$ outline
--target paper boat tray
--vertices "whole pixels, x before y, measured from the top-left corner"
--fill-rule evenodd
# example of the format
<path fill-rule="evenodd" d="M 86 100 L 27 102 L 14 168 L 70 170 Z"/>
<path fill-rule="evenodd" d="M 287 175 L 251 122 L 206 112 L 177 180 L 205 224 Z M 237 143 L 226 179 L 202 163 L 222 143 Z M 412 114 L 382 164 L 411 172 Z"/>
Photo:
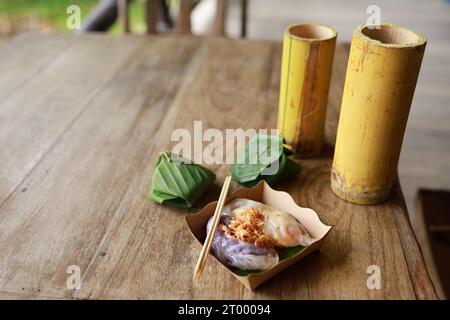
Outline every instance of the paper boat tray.
<path fill-rule="evenodd" d="M 236 274 L 223 264 L 211 254 L 212 258 L 248 288 L 252 290 L 256 289 L 259 285 L 320 248 L 331 228 L 321 222 L 316 212 L 309 208 L 303 208 L 297 205 L 293 199 L 288 193 L 272 189 L 265 181 L 261 181 L 259 184 L 252 188 L 241 188 L 230 194 L 227 198 L 226 203 L 238 198 L 244 198 L 259 201 L 272 207 L 290 214 L 303 224 L 313 238 L 318 239 L 316 241 L 295 255 L 280 261 L 277 265 L 270 269 L 260 272 L 242 276 Z M 186 220 L 191 232 L 201 246 L 206 236 L 206 225 L 208 220 L 214 213 L 217 201 L 214 201 L 205 206 L 201 211 L 196 214 L 187 216 Z"/>

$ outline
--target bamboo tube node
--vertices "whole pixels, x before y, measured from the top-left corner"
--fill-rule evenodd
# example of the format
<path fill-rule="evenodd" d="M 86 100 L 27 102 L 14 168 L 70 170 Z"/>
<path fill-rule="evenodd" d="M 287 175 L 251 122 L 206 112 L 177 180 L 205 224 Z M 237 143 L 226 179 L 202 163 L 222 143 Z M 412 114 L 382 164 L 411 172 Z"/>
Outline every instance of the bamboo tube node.
<path fill-rule="evenodd" d="M 331 188 L 340 198 L 359 204 L 375 204 L 387 198 L 396 180 L 397 167 L 408 116 L 426 44 L 426 38 L 411 30 L 387 23 L 382 23 L 378 29 L 361 24 L 354 30 L 349 58 L 340 115 L 333 163 L 331 173 Z"/>

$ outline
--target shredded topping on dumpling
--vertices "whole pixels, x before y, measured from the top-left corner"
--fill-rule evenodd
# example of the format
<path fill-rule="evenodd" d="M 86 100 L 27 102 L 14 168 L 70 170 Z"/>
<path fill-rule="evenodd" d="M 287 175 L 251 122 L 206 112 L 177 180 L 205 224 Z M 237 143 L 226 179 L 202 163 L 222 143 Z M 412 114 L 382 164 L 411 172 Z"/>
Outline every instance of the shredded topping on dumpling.
<path fill-rule="evenodd" d="M 241 211 L 239 217 L 232 217 L 230 222 L 228 226 L 220 224 L 219 228 L 223 231 L 226 236 L 230 238 L 234 238 L 244 242 L 251 243 L 259 247 L 264 248 L 273 248 L 274 246 L 270 238 L 263 234 L 262 230 L 265 222 L 265 215 L 261 213 L 255 208 L 251 208 L 249 209 Z"/>

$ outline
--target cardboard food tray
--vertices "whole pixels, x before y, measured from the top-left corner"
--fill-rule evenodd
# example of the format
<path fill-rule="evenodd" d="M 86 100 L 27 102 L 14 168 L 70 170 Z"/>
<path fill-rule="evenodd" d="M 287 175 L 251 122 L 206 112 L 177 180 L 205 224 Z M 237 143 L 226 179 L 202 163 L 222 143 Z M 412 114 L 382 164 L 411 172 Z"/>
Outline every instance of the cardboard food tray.
<path fill-rule="evenodd" d="M 317 240 L 313 243 L 295 255 L 280 261 L 277 265 L 270 269 L 256 273 L 252 273 L 246 276 L 241 276 L 235 273 L 217 259 L 210 253 L 214 260 L 229 272 L 250 290 L 254 290 L 261 284 L 295 263 L 299 261 L 313 252 L 319 250 L 331 228 L 321 222 L 316 212 L 309 208 L 303 208 L 297 205 L 291 196 L 285 192 L 273 190 L 265 181 L 261 181 L 259 184 L 252 188 L 241 188 L 230 194 L 227 198 L 226 203 L 238 198 L 245 198 L 261 202 L 272 207 L 290 214 L 298 220 L 307 229 L 311 236 Z M 196 214 L 187 216 L 186 220 L 191 232 L 201 246 L 206 236 L 206 225 L 208 220 L 214 213 L 217 201 L 214 201 L 205 206 L 201 211 Z"/>

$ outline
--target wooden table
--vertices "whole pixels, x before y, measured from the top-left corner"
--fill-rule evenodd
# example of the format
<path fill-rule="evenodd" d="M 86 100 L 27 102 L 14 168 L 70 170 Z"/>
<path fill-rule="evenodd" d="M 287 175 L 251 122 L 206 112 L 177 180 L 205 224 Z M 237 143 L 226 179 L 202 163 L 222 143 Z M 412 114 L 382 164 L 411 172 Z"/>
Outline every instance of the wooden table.
<path fill-rule="evenodd" d="M 417 242 L 410 225 L 401 192 L 398 185 L 388 201 L 376 206 L 359 206 L 344 202 L 330 191 L 329 175 L 348 51 L 348 45 L 337 45 L 326 130 L 328 145 L 320 158 L 301 161 L 304 168 L 298 178 L 277 187 L 290 192 L 300 205 L 315 209 L 325 223 L 335 226 L 320 253 L 316 253 L 267 282 L 254 292 L 248 290 L 209 259 L 199 287 L 195 287 L 190 279 L 200 250 L 185 225 L 184 216 L 197 210 L 174 209 L 152 203 L 146 196 L 157 154 L 171 148 L 170 135 L 174 128 L 193 128 L 193 120 L 203 120 L 203 128 L 274 128 L 277 114 L 281 43 L 188 37 L 162 37 L 87 35 L 24 35 L 0 48 L 0 298 L 158 298 L 309 299 L 336 298 L 427 299 L 436 297 Z M 216 186 L 201 201 L 200 206 L 216 198 L 224 177 L 229 171 L 229 165 L 210 166 L 217 174 Z M 71 265 L 80 266 L 82 280 L 81 289 L 72 291 L 66 287 L 67 269 Z M 382 289 L 370 290 L 366 287 L 368 265 L 379 265 L 381 272 Z"/>

